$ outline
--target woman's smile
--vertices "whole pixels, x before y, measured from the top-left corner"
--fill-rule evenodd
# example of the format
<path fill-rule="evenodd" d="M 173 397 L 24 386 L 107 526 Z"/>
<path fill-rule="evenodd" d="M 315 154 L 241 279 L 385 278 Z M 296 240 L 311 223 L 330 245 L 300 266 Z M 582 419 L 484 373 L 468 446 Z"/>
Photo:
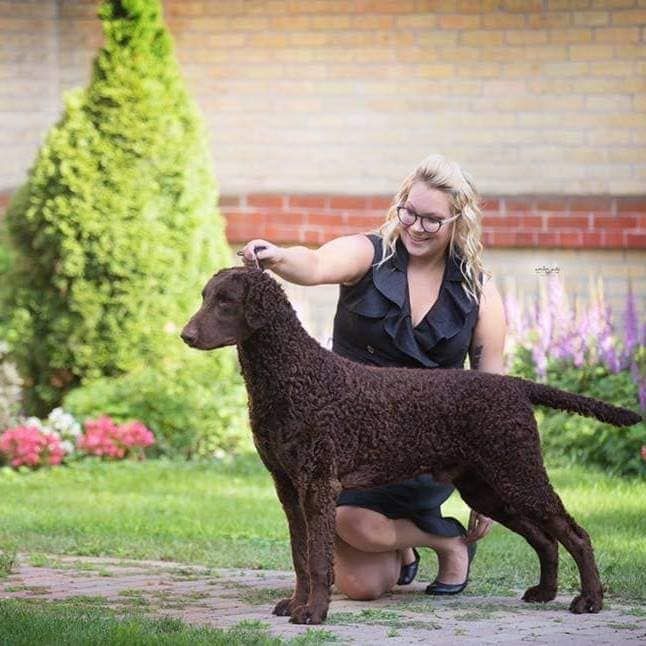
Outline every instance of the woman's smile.
<path fill-rule="evenodd" d="M 433 236 L 423 235 L 418 236 L 413 233 L 409 230 L 404 229 L 404 234 L 408 241 L 415 245 L 422 245 L 427 243 L 433 240 Z"/>

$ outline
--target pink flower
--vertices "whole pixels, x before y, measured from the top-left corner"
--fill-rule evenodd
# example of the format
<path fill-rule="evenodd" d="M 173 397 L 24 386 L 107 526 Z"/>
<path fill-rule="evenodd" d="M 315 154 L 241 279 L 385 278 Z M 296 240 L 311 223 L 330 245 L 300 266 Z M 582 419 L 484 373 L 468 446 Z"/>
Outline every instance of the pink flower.
<path fill-rule="evenodd" d="M 45 465 L 55 465 L 61 463 L 66 453 L 58 437 L 47 433 L 33 426 L 21 426 L 9 429 L 0 435 L 0 453 L 8 460 L 10 465 L 14 467 L 27 466 L 35 468 Z"/>
<path fill-rule="evenodd" d="M 153 433 L 143 424 L 138 421 L 132 421 L 118 426 L 109 416 L 102 416 L 95 420 L 87 420 L 85 424 L 85 432 L 78 440 L 77 447 L 88 454 L 115 459 L 122 459 L 128 455 L 136 455 L 143 457 L 142 449 L 155 443 Z"/>

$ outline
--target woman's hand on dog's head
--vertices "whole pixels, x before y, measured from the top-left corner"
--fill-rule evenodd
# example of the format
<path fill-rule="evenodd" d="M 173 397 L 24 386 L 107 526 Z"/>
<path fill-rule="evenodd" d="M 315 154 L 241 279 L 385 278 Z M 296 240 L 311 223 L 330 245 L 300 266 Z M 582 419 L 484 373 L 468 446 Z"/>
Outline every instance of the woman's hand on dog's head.
<path fill-rule="evenodd" d="M 253 239 L 247 243 L 238 253 L 242 258 L 244 265 L 248 267 L 257 267 L 256 259 L 261 262 L 263 268 L 270 268 L 278 263 L 283 257 L 283 249 L 263 239 Z"/>

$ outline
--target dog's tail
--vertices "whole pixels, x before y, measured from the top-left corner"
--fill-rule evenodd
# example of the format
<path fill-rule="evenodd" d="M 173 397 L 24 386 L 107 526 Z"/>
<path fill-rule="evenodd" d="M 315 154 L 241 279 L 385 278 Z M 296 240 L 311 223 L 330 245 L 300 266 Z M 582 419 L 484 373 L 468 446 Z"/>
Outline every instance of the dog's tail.
<path fill-rule="evenodd" d="M 615 406 L 594 398 L 572 393 L 553 387 L 523 379 L 519 379 L 530 401 L 534 404 L 544 405 L 556 409 L 571 411 L 584 416 L 594 417 L 604 422 L 619 426 L 630 426 L 642 421 L 642 416 L 634 411 L 621 407 Z"/>

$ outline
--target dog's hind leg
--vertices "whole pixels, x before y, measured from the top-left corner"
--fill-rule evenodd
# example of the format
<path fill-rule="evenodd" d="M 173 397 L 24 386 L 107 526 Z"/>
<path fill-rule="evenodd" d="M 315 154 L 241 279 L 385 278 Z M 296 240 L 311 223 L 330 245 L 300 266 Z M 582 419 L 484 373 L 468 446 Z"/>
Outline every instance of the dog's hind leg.
<path fill-rule="evenodd" d="M 513 517 L 505 526 L 522 535 L 537 552 L 540 563 L 540 577 L 538 585 L 528 588 L 521 598 L 527 602 L 545 602 L 553 600 L 556 596 L 557 592 L 558 566 L 558 542 L 526 517 Z"/>
<path fill-rule="evenodd" d="M 538 449 L 533 451 L 531 446 L 526 446 L 523 455 L 515 454 L 514 447 L 506 452 L 499 453 L 495 462 L 495 470 L 479 456 L 478 472 L 481 478 L 488 482 L 503 502 L 521 516 L 526 518 L 548 535 L 552 536 L 562 544 L 574 559 L 579 570 L 581 582 L 581 594 L 572 601 L 569 609 L 574 613 L 599 612 L 603 604 L 603 592 L 589 536 L 569 515 L 565 509 L 561 500 L 551 486 Z"/>
<path fill-rule="evenodd" d="M 532 522 L 529 518 L 521 516 L 502 503 L 500 499 L 486 483 L 472 474 L 466 474 L 454 482 L 465 502 L 473 509 L 495 520 L 509 529 L 522 536 L 537 553 L 540 564 L 540 577 L 539 584 L 526 590 L 522 598 L 526 602 L 546 602 L 554 599 L 557 592 L 558 560 L 558 545 L 557 541 Z"/>
<path fill-rule="evenodd" d="M 470 470 L 488 484 L 505 506 L 530 522 L 545 534 L 559 541 L 573 557 L 579 570 L 581 582 L 581 594 L 573 599 L 569 609 L 574 613 L 599 612 L 603 604 L 603 591 L 589 536 L 568 514 L 561 500 L 551 485 L 544 466 L 537 426 L 532 409 L 519 404 L 513 408 L 514 414 L 508 417 L 497 416 L 479 420 L 480 427 L 488 430 L 487 441 L 480 441 L 479 452 L 470 456 Z M 529 596 L 537 594 L 530 591 Z"/>
<path fill-rule="evenodd" d="M 274 606 L 273 614 L 280 616 L 290 616 L 296 607 L 304 605 L 307 601 L 309 594 L 309 578 L 307 570 L 307 547 L 306 538 L 307 534 L 305 520 L 300 504 L 298 492 L 286 475 L 279 475 L 272 473 L 278 497 L 287 517 L 289 529 L 292 555 L 296 576 L 296 585 L 292 596 L 281 600 Z"/>
<path fill-rule="evenodd" d="M 544 522 L 544 527 L 559 540 L 575 560 L 579 570 L 581 581 L 581 594 L 574 598 L 570 606 L 570 611 L 577 614 L 589 612 L 594 613 L 599 612 L 603 605 L 603 590 L 595 560 L 592 546 L 588 533 L 576 523 L 574 519 L 564 510 L 563 514 L 548 517 Z"/>
<path fill-rule="evenodd" d="M 531 496 L 515 496 L 510 500 L 510 504 L 519 508 L 520 512 L 546 533 L 559 541 L 575 560 L 579 571 L 581 584 L 581 594 L 574 598 L 570 606 L 570 611 L 577 614 L 586 612 L 595 613 L 599 612 L 603 605 L 603 591 L 589 535 L 574 520 L 567 512 L 559 497 L 552 488 L 543 467 L 541 474 L 533 473 L 532 492 Z M 524 474 L 527 478 L 530 474 Z"/>

